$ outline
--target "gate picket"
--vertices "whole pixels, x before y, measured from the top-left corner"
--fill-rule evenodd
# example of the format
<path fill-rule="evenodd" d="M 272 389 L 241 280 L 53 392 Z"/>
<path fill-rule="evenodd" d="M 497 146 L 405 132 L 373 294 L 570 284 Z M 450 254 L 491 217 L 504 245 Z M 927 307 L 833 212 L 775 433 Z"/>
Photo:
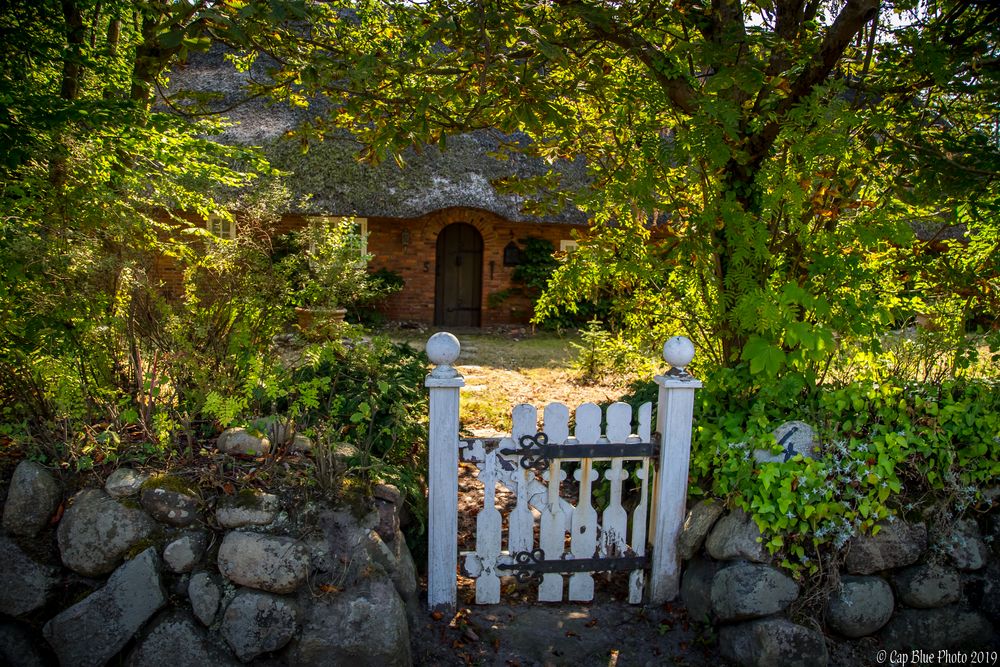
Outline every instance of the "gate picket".
<path fill-rule="evenodd" d="M 640 501 L 633 513 L 632 522 L 631 545 L 637 556 L 645 556 L 649 491 L 650 459 L 643 459 L 637 475 L 641 481 Z M 641 405 L 638 410 L 638 419 L 637 438 L 639 442 L 649 442 L 651 437 L 651 424 L 652 404 L 648 402 Z M 645 583 L 645 574 L 643 570 L 635 570 L 630 574 L 629 583 L 629 604 L 638 604 L 642 602 Z"/>
<path fill-rule="evenodd" d="M 560 502 L 560 483 L 566 475 L 560 468 L 560 464 L 557 459 L 551 463 L 547 472 L 548 478 L 546 501 L 541 511 L 539 547 L 544 551 L 546 559 L 562 558 L 565 547 L 566 525 L 565 518 Z M 543 414 L 544 430 L 551 443 L 565 443 L 569 433 L 568 428 L 569 412 L 568 407 L 560 403 L 552 403 L 545 407 Z M 564 578 L 560 573 L 545 573 L 539 586 L 538 601 L 557 602 L 562 601 Z"/>
<path fill-rule="evenodd" d="M 534 470 L 525 470 L 519 466 L 514 473 L 516 504 L 508 519 L 508 548 L 511 555 L 523 551 L 532 551 L 534 542 L 534 517 L 529 507 L 530 485 L 535 479 Z M 535 436 L 537 429 L 537 409 L 533 405 L 519 404 L 512 411 L 512 437 L 515 447 L 520 447 L 520 438 L 525 435 Z"/>
<path fill-rule="evenodd" d="M 573 513 L 571 540 L 571 552 L 574 557 L 587 559 L 595 557 L 598 543 L 597 532 L 597 511 L 593 508 L 591 496 L 592 483 L 596 478 L 596 472 L 592 470 L 592 460 L 583 459 L 575 473 L 575 477 L 579 483 L 578 501 Z M 576 418 L 575 439 L 580 443 L 597 443 L 601 434 L 601 421 L 602 413 L 600 407 L 593 403 L 584 403 L 578 407 L 575 414 Z M 591 573 L 572 573 L 569 582 L 569 599 L 575 601 L 589 601 L 593 599 L 594 591 L 594 581 Z"/>
<path fill-rule="evenodd" d="M 602 557 L 613 557 L 623 555 L 627 547 L 627 527 L 628 515 L 622 504 L 622 482 L 628 475 L 623 468 L 623 459 L 614 458 L 604 476 L 610 483 L 610 497 L 608 506 L 602 514 L 602 529 L 601 552 Z M 632 410 L 629 404 L 618 402 L 609 406 L 607 410 L 607 425 L 606 429 L 607 439 L 612 443 L 625 443 L 631 432 L 631 420 Z"/>
<path fill-rule="evenodd" d="M 484 486 L 484 506 L 477 516 L 476 551 L 483 568 L 476 581 L 475 590 L 477 604 L 499 604 L 501 590 L 499 577 L 496 573 L 496 564 L 501 551 L 502 525 L 502 517 L 495 503 L 496 477 L 496 459 L 499 449 L 493 449 L 484 455 L 484 463 L 479 473 L 479 478 Z"/>

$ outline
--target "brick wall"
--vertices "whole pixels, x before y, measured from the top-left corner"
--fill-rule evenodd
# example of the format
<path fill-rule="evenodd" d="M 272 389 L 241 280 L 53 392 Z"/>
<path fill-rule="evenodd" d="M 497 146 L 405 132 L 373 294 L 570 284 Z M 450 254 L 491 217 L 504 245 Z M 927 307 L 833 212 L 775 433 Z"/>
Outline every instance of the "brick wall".
<path fill-rule="evenodd" d="M 531 301 L 527 296 L 512 295 L 492 305 L 490 297 L 513 287 L 513 267 L 503 266 L 503 251 L 509 242 L 534 237 L 549 240 L 557 250 L 560 240 L 573 238 L 570 231 L 580 226 L 542 223 L 534 224 L 514 223 L 489 212 L 464 208 L 450 208 L 412 219 L 368 218 L 368 251 L 373 254 L 370 266 L 372 270 L 384 268 L 400 273 L 406 283 L 403 290 L 391 296 L 383 309 L 388 319 L 416 321 L 431 324 L 434 318 L 436 245 L 439 232 L 452 223 L 466 223 L 476 228 L 483 237 L 483 263 L 482 326 L 527 322 L 531 316 Z M 404 232 L 408 233 L 407 245 L 403 246 Z"/>

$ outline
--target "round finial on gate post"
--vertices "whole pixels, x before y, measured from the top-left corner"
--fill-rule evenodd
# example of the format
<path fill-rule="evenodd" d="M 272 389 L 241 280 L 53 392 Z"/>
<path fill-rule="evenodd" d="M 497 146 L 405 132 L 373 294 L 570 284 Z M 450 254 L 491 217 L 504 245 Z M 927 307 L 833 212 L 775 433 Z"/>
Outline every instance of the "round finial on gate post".
<path fill-rule="evenodd" d="M 670 366 L 678 371 L 682 374 L 686 373 L 685 367 L 691 363 L 695 353 L 695 349 L 693 343 L 687 338 L 683 336 L 676 336 L 667 340 L 663 347 L 663 358 Z"/>
<path fill-rule="evenodd" d="M 461 348 L 459 340 L 452 334 L 448 332 L 439 332 L 434 334 L 428 339 L 425 349 L 429 360 L 436 366 L 431 373 L 432 377 L 445 378 L 455 377 L 458 373 L 451 365 L 458 359 Z"/>

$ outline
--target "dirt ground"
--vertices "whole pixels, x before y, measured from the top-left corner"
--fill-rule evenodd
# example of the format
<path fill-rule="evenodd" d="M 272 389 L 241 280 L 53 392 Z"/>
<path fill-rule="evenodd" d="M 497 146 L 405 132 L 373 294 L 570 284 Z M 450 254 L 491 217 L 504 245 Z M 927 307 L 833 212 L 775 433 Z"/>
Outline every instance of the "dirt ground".
<path fill-rule="evenodd" d="M 497 667 L 529 667 L 555 665 L 591 666 L 722 665 L 712 629 L 688 622 L 684 608 L 670 604 L 654 607 L 633 606 L 602 592 L 592 604 L 565 603 L 559 604 L 520 601 L 492 606 L 462 605 L 453 617 L 426 615 L 412 637 L 414 665 L 479 665 Z"/>
<path fill-rule="evenodd" d="M 462 351 L 456 366 L 467 382 L 461 393 L 461 424 L 468 436 L 486 437 L 509 432 L 511 408 L 520 403 L 531 403 L 540 409 L 551 402 L 563 402 L 572 409 L 584 402 L 606 402 L 615 400 L 624 394 L 633 376 L 604 377 L 599 382 L 582 381 L 572 366 L 577 351 L 572 344 L 580 344 L 577 334 L 531 333 L 528 329 L 515 329 L 497 333 L 454 332 L 461 342 Z M 434 329 L 422 331 L 399 331 L 391 333 L 393 340 L 404 341 L 422 349 Z"/>

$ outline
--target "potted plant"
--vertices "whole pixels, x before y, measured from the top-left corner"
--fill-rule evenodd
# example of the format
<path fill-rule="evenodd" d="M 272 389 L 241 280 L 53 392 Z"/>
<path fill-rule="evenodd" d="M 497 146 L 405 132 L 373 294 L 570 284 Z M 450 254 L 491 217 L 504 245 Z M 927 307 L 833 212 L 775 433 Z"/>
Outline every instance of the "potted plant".
<path fill-rule="evenodd" d="M 293 235 L 293 252 L 281 260 L 281 265 L 292 286 L 291 294 L 300 330 L 311 334 L 330 335 L 338 322 L 342 322 L 348 306 L 364 296 L 367 281 L 366 266 L 370 256 L 362 252 L 362 240 L 356 231 L 353 218 L 317 220 Z"/>

